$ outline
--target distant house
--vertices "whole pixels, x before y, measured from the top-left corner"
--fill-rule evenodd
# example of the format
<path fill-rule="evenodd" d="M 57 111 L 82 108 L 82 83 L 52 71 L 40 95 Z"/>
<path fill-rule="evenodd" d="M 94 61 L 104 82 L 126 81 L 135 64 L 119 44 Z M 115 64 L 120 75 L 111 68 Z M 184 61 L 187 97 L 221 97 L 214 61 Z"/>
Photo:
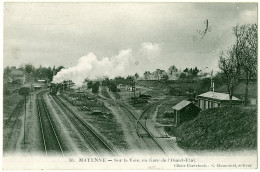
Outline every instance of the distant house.
<path fill-rule="evenodd" d="M 25 81 L 25 76 L 23 72 L 24 71 L 18 70 L 12 70 L 10 74 L 10 77 L 13 81 L 18 80 L 22 83 L 26 82 Z"/>
<path fill-rule="evenodd" d="M 189 101 L 185 100 L 184 100 L 180 102 L 179 103 L 172 107 L 174 111 L 174 126 L 177 126 L 186 121 L 192 120 L 193 119 L 197 116 L 200 111 L 200 108 L 198 107 L 193 103 Z"/>
<path fill-rule="evenodd" d="M 216 92 L 210 91 L 205 93 L 204 93 L 197 96 L 198 102 L 198 106 L 202 109 L 207 109 L 216 107 L 220 107 L 225 106 L 230 104 L 230 101 L 229 94 Z M 233 96 L 232 99 L 232 105 L 240 105 L 244 102 L 243 101 Z"/>

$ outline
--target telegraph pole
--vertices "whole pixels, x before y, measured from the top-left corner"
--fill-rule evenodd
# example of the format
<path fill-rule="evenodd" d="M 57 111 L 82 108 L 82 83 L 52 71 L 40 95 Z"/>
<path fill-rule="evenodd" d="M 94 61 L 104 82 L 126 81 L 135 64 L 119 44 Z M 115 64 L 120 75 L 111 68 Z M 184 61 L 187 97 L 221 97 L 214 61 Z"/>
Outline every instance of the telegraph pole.
<path fill-rule="evenodd" d="M 26 94 L 25 97 L 25 110 L 24 123 L 24 145 L 26 141 L 25 137 L 26 139 Z"/>
<path fill-rule="evenodd" d="M 25 96 L 25 109 L 24 124 L 24 145 L 26 142 L 26 96 L 30 94 L 29 93 L 30 88 L 28 87 L 23 87 L 19 90 L 19 94 Z"/>

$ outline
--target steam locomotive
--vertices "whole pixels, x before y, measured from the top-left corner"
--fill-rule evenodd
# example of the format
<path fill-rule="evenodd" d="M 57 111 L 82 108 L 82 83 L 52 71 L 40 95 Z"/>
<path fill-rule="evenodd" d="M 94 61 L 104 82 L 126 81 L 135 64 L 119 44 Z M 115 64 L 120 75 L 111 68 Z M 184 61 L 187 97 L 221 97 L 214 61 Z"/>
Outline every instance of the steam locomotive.
<path fill-rule="evenodd" d="M 50 88 L 50 94 L 52 95 L 56 95 L 60 87 L 59 84 L 57 84 L 51 83 Z"/>
<path fill-rule="evenodd" d="M 65 82 L 61 83 L 57 83 L 59 84 L 51 83 L 50 88 L 50 94 L 52 95 L 56 95 L 58 91 L 63 91 L 68 89 L 69 87 L 68 88 L 68 83 Z"/>

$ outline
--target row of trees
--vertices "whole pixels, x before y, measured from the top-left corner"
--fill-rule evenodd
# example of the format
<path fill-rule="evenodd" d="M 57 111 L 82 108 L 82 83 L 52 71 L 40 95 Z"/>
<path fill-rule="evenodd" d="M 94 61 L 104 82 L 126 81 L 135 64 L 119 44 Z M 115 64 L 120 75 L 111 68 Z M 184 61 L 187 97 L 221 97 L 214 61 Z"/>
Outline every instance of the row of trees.
<path fill-rule="evenodd" d="M 257 41 L 258 43 L 257 36 L 257 24 L 253 24 L 251 25 L 238 25 L 233 28 L 233 33 L 235 37 L 235 43 L 229 48 L 225 51 L 222 51 L 220 56 L 219 63 L 219 68 L 221 69 L 221 73 L 223 77 L 224 83 L 226 84 L 230 99 L 231 101 L 235 90 L 243 78 L 246 84 L 245 96 L 244 98 L 246 106 L 248 102 L 248 85 L 250 80 L 256 78 L 257 74 Z"/>
<path fill-rule="evenodd" d="M 198 77 L 198 73 L 201 71 L 196 67 L 194 68 L 189 68 L 191 69 L 185 68 L 181 74 L 179 75 L 179 79 L 193 79 L 197 77 Z"/>
<path fill-rule="evenodd" d="M 23 66 L 20 66 L 17 70 L 23 71 L 26 75 L 29 81 L 33 78 L 40 79 L 49 79 L 47 80 L 52 81 L 54 75 L 56 75 L 60 70 L 64 68 L 63 66 L 59 66 L 58 68 L 55 68 L 55 65 L 53 68 L 49 67 L 44 67 L 40 66 L 37 68 L 30 64 L 27 64 Z M 10 74 L 12 70 L 16 70 L 16 68 L 17 67 L 11 67 L 7 66 L 4 70 L 4 75 L 8 75 Z"/>

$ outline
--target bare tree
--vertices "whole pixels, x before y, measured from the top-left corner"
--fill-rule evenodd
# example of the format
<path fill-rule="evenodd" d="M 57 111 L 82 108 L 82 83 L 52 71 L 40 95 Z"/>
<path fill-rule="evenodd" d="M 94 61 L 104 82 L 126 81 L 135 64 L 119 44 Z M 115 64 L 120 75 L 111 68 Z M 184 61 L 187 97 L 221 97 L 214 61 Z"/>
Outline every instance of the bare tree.
<path fill-rule="evenodd" d="M 230 102 L 232 105 L 232 97 L 239 83 L 239 79 L 244 78 L 246 79 L 246 83 L 245 104 L 246 104 L 248 97 L 248 85 L 249 81 L 252 77 L 256 76 L 257 66 L 257 24 L 251 25 L 240 25 L 242 26 L 236 25 L 233 29 L 233 33 L 236 39 L 234 44 L 227 52 L 222 52 L 220 58 L 219 63 L 219 67 L 222 71 L 224 75 L 224 81 L 227 86 L 230 98 Z"/>
<path fill-rule="evenodd" d="M 239 84 L 240 71 L 240 66 L 237 60 L 236 55 L 236 45 L 235 45 L 227 51 L 221 53 L 219 63 L 219 67 L 222 71 L 224 76 L 223 80 L 227 87 L 229 95 L 230 100 L 230 104 L 232 107 L 232 99 L 234 92 Z"/>
<path fill-rule="evenodd" d="M 244 104 L 247 105 L 248 101 L 248 86 L 250 79 L 256 78 L 257 70 L 257 26 L 256 24 L 251 24 L 253 25 L 244 25 L 244 27 L 240 29 L 242 30 L 243 29 L 245 33 L 243 36 L 242 41 L 243 41 L 245 45 L 243 49 L 242 50 L 242 56 L 238 57 L 240 58 L 239 61 L 241 62 L 241 66 L 243 77 L 245 78 L 246 86 L 245 95 L 244 100 L 245 100 Z"/>

